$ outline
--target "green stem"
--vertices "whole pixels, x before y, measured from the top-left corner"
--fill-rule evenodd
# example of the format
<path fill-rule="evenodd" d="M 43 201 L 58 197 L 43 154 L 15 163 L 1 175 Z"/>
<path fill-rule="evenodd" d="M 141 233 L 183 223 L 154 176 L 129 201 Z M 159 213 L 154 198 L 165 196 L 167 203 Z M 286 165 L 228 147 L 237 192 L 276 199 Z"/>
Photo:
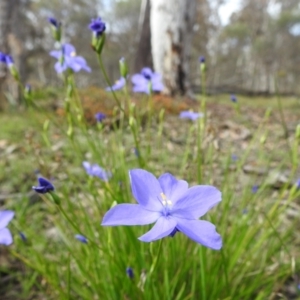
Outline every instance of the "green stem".
<path fill-rule="evenodd" d="M 162 245 L 162 239 L 160 239 L 159 244 L 159 246 L 157 254 L 154 259 L 150 268 L 150 269 L 149 273 L 147 277 L 147 279 L 148 283 L 156 267 L 161 253 Z"/>
<path fill-rule="evenodd" d="M 202 295 L 201 300 L 206 300 L 206 288 L 205 271 L 205 266 L 204 264 L 203 249 L 201 245 L 199 249 L 200 261 L 200 266 L 201 284 L 201 293 Z"/>
<path fill-rule="evenodd" d="M 97 54 L 98 64 L 99 62 L 100 68 L 109 87 L 111 87 L 112 86 L 108 76 L 105 69 L 102 59 L 101 54 Z M 112 89 L 112 93 L 115 100 L 119 108 L 123 113 L 124 111 L 124 109 L 123 109 L 121 104 L 114 91 Z"/>

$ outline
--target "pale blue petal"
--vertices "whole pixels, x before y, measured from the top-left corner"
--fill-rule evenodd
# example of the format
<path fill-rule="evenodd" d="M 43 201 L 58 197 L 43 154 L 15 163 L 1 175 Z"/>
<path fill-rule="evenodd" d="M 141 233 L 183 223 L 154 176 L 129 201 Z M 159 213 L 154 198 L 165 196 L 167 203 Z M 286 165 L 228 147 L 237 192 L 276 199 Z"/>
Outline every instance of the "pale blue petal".
<path fill-rule="evenodd" d="M 0 229 L 0 244 L 8 246 L 8 245 L 12 244 L 13 240 L 12 236 L 10 232 L 7 228 L 4 228 Z"/>
<path fill-rule="evenodd" d="M 222 246 L 222 239 L 220 235 L 216 231 L 215 226 L 211 223 L 207 221 L 201 220 L 187 220 L 176 218 L 177 222 L 177 229 L 183 233 L 196 242 L 202 245 L 215 250 L 220 250 Z"/>
<path fill-rule="evenodd" d="M 131 78 L 132 83 L 136 85 L 145 84 L 147 85 L 148 84 L 148 80 L 142 75 L 140 74 L 134 74 Z"/>
<path fill-rule="evenodd" d="M 141 206 L 137 204 L 119 204 L 110 209 L 104 216 L 103 220 L 101 225 L 106 226 L 130 225 L 145 225 L 153 223 L 160 217 L 160 213 L 151 211 L 145 209 Z"/>
<path fill-rule="evenodd" d="M 195 219 L 197 219 L 205 214 L 214 206 L 221 201 L 221 192 L 213 186 L 202 185 L 198 185 L 188 189 L 186 193 L 176 202 L 173 208 L 173 212 L 178 211 L 176 210 L 185 211 L 188 213 L 193 215 Z"/>
<path fill-rule="evenodd" d="M 152 227 L 150 231 L 149 231 L 138 239 L 144 242 L 151 242 L 162 238 L 166 236 L 170 235 L 175 228 L 177 224 L 176 220 L 175 219 L 162 216 L 157 220 L 156 224 Z"/>
<path fill-rule="evenodd" d="M 76 54 L 76 50 L 74 46 L 72 44 L 66 43 L 61 47 L 63 48 L 63 52 L 65 56 L 70 56 Z"/>
<path fill-rule="evenodd" d="M 2 229 L 6 227 L 7 226 L 14 216 L 14 212 L 9 210 L 2 210 L 4 211 L 0 211 L 0 229 Z"/>
<path fill-rule="evenodd" d="M 63 65 L 60 61 L 57 61 L 54 66 L 55 69 L 57 73 L 61 73 L 65 71 L 68 67 L 66 63 L 64 61 Z"/>
<path fill-rule="evenodd" d="M 50 56 L 54 57 L 55 58 L 60 59 L 60 58 L 62 55 L 62 51 L 54 50 L 49 52 Z"/>
<path fill-rule="evenodd" d="M 186 181 L 182 180 L 177 180 L 174 176 L 169 173 L 165 173 L 158 178 L 158 180 L 163 191 L 163 192 L 169 201 L 170 200 L 173 206 L 177 201 L 179 199 L 185 194 L 188 189 L 188 184 Z"/>
<path fill-rule="evenodd" d="M 161 211 L 163 208 L 161 196 L 162 192 L 163 192 L 159 183 L 155 176 L 149 172 L 141 169 L 135 169 L 129 171 L 129 175 L 131 183 L 132 192 L 134 197 L 140 205 L 149 210 L 154 211 Z"/>

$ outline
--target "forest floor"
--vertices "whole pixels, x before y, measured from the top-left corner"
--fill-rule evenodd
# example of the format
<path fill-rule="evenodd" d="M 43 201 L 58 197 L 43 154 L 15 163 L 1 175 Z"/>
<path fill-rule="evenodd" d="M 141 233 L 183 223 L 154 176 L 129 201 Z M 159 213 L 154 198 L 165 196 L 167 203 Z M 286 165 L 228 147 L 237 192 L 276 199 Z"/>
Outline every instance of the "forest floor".
<path fill-rule="evenodd" d="M 231 103 L 229 95 L 220 95 L 207 97 L 207 121 L 206 134 L 202 147 L 211 144 L 218 153 L 214 161 L 213 172 L 215 172 L 212 184 L 221 184 L 223 173 L 222 168 L 217 168 L 218 165 L 227 166 L 233 173 L 238 166 L 244 170 L 243 174 L 232 188 L 239 193 L 246 185 L 250 189 L 255 185 L 266 185 L 268 195 L 275 198 L 280 187 L 286 184 L 293 185 L 300 176 L 300 168 L 292 171 L 291 162 L 291 148 L 294 144 L 296 127 L 300 122 L 300 99 L 295 97 L 282 98 L 283 114 L 278 108 L 278 102 L 276 97 L 265 98 L 261 97 L 238 97 L 238 103 Z M 40 160 L 37 165 L 37 156 L 46 149 L 45 141 L 38 127 L 43 129 L 45 118 L 39 112 L 31 111 L 10 111 L 0 114 L 0 208 L 8 202 L 19 201 L 26 195 L 33 204 L 36 200 L 35 195 L 31 193 L 31 186 L 36 180 L 36 171 L 39 170 L 45 177 L 49 175 Z M 181 110 L 190 109 L 198 110 L 199 104 L 195 102 L 156 96 L 154 107 L 165 108 L 164 140 L 163 145 L 175 154 L 184 147 L 190 124 L 189 120 L 183 123 L 178 121 L 178 115 Z M 16 295 L 25 288 L 20 286 L 20 281 L 25 274 L 24 265 L 7 255 L 10 251 L 0 246 L 0 290 L 1 300 L 8 300 L 17 299 Z M 68 165 L 72 168 L 72 152 L 64 148 L 63 137 L 50 125 L 50 133 L 55 143 L 50 146 L 54 154 L 52 164 L 52 173 L 58 174 L 64 172 L 64 167 Z M 90 96 L 83 100 L 87 119 L 90 123 L 90 129 L 96 126 L 93 117 L 95 112 L 102 111 L 111 116 L 113 115 L 112 98 L 99 100 Z M 65 117 L 59 101 L 53 99 L 43 105 L 49 107 L 48 115 L 59 122 Z M 176 160 L 176 155 L 172 155 L 170 162 L 169 171 L 176 170 L 180 164 Z M 284 294 L 295 297 L 295 293 L 288 283 Z M 107 136 L 111 132 L 111 117 L 105 121 Z M 28 299 L 47 299 L 40 295 L 39 298 L 29 293 Z M 195 166 L 188 166 L 182 174 L 189 172 Z M 129 155 L 133 155 L 131 145 L 127 150 Z M 154 157 L 160 154 L 153 152 Z M 154 123 L 153 133 L 156 130 Z"/>

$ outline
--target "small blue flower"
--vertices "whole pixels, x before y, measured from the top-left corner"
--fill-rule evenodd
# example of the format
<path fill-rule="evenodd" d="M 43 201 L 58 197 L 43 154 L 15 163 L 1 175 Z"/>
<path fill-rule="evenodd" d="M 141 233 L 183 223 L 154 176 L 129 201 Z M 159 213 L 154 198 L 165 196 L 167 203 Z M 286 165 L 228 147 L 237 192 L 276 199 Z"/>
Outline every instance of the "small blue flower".
<path fill-rule="evenodd" d="M 10 55 L 0 52 L 0 62 L 5 64 L 9 67 L 13 65 L 14 63 L 13 59 Z"/>
<path fill-rule="evenodd" d="M 205 63 L 205 57 L 204 56 L 200 56 L 199 59 L 200 64 L 201 63 Z"/>
<path fill-rule="evenodd" d="M 93 176 L 95 176 L 99 178 L 104 181 L 107 181 L 112 177 L 112 173 L 108 171 L 107 171 L 102 168 L 97 164 L 91 164 L 88 162 L 84 161 L 82 164 L 86 171 L 88 175 Z"/>
<path fill-rule="evenodd" d="M 238 160 L 238 156 L 236 154 L 232 154 L 231 156 L 231 160 L 234 162 L 236 162 Z"/>
<path fill-rule="evenodd" d="M 55 18 L 51 17 L 49 17 L 48 20 L 50 24 L 57 28 L 59 28 L 61 26 L 61 22 L 58 22 Z"/>
<path fill-rule="evenodd" d="M 102 113 L 103 112 L 99 112 L 95 114 L 95 118 L 97 122 L 101 122 L 107 117 L 106 114 Z"/>
<path fill-rule="evenodd" d="M 296 180 L 298 181 L 295 182 L 295 184 L 298 190 L 299 188 L 300 190 L 300 178 Z"/>
<path fill-rule="evenodd" d="M 198 113 L 190 111 L 183 111 L 181 112 L 180 113 L 179 118 L 184 119 L 189 119 L 193 121 L 195 121 L 199 118 L 204 116 L 203 115 L 202 113 Z"/>
<path fill-rule="evenodd" d="M 120 79 L 115 82 L 115 84 L 110 87 L 108 87 L 107 86 L 106 91 L 116 91 L 121 89 L 125 86 L 126 82 L 125 78 L 123 77 L 120 78 Z"/>
<path fill-rule="evenodd" d="M 259 188 L 259 186 L 257 185 L 253 185 L 251 190 L 253 194 L 257 193 L 257 192 Z"/>
<path fill-rule="evenodd" d="M 137 92 L 149 94 L 151 90 L 155 92 L 161 92 L 164 88 L 164 84 L 163 86 L 161 75 L 152 71 L 151 69 L 146 67 L 142 69 L 140 74 L 136 74 L 131 77 L 131 80 L 133 84 L 133 92 Z M 150 91 L 150 87 L 151 85 L 151 89 Z"/>
<path fill-rule="evenodd" d="M 131 267 L 127 267 L 126 269 L 126 273 L 129 278 L 132 279 L 134 278 L 134 273 L 132 268 Z"/>
<path fill-rule="evenodd" d="M 87 238 L 84 236 L 80 234 L 76 234 L 75 237 L 76 239 L 82 243 L 87 244 L 88 242 Z"/>
<path fill-rule="evenodd" d="M 221 192 L 213 186 L 205 185 L 199 185 L 188 188 L 188 183 L 183 180 L 178 180 L 169 173 L 165 173 L 156 179 L 154 175 L 142 169 L 136 169 L 129 171 L 132 193 L 138 204 L 119 204 L 110 209 L 104 216 L 102 222 L 102 226 L 135 225 L 146 225 L 156 222 L 152 229 L 138 239 L 144 242 L 151 242 L 167 236 L 174 235 L 175 231 L 182 232 L 196 242 L 210 248 L 217 250 L 221 249 L 222 245 L 222 238 L 216 231 L 215 226 L 210 222 L 199 219 L 218 203 L 221 201 Z"/>
<path fill-rule="evenodd" d="M 4 210 L 0 211 L 0 244 L 8 246 L 8 245 L 12 244 L 13 240 L 12 236 L 8 228 L 6 228 L 7 226 L 14 216 L 14 212 L 9 210 Z"/>
<path fill-rule="evenodd" d="M 89 28 L 92 32 L 93 30 L 94 35 L 98 37 L 102 35 L 102 33 L 106 30 L 106 26 L 104 22 L 102 21 L 100 17 L 96 18 L 98 19 L 92 19 L 90 25 L 89 23 Z"/>
<path fill-rule="evenodd" d="M 43 194 L 47 193 L 51 191 L 54 191 L 55 189 L 51 182 L 48 180 L 42 177 L 39 177 L 38 180 L 39 186 L 33 186 L 32 189 L 36 191 L 38 193 Z"/>
<path fill-rule="evenodd" d="M 70 44 L 66 43 L 67 44 L 63 44 L 61 50 L 54 50 L 50 52 L 51 56 L 56 58 L 58 61 L 56 62 L 54 67 L 57 73 L 61 73 L 69 69 L 73 70 L 75 72 L 79 72 L 80 70 L 84 70 L 88 72 L 92 71 L 91 70 L 89 66 L 87 65 L 86 61 L 83 57 L 79 56 L 76 55 L 76 50 L 74 46 Z"/>
<path fill-rule="evenodd" d="M 237 99 L 235 95 L 233 93 L 232 95 L 231 93 L 230 98 L 233 103 L 237 103 Z"/>

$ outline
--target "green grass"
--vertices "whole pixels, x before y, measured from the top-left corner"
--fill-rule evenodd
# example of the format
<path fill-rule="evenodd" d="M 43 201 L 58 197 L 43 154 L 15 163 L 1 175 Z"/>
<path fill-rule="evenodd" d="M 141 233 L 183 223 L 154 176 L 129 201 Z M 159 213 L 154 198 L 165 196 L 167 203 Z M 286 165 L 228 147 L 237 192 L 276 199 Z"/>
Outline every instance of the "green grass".
<path fill-rule="evenodd" d="M 14 239 L 14 244 L 8 248 L 11 265 L 19 262 L 20 267 L 10 270 L 8 266 L 0 268 L 5 273 L 9 272 L 18 287 L 17 296 L 7 289 L 5 293 L 12 299 L 36 299 L 40 296 L 49 299 L 176 299 L 180 300 L 195 299 L 232 299 L 276 299 L 278 293 L 285 293 L 289 281 L 296 295 L 297 282 L 292 280 L 299 272 L 298 262 L 300 237 L 296 233 L 298 218 L 290 213 L 294 209 L 298 214 L 300 193 L 293 185 L 285 184 L 275 190 L 267 181 L 267 174 L 244 174 L 243 165 L 256 163 L 274 170 L 294 169 L 293 176 L 299 171 L 297 162 L 291 160 L 285 148 L 281 153 L 277 146 L 280 142 L 287 147 L 286 142 L 280 133 L 266 135 L 266 141 L 261 143 L 261 134 L 274 127 L 282 132 L 275 100 L 270 98 L 252 98 L 238 97 L 242 114 L 236 114 L 228 95 L 208 97 L 208 110 L 211 114 L 206 125 L 206 130 L 201 130 L 200 149 L 197 144 L 198 126 L 170 115 L 142 129 L 139 125 L 140 117 L 136 110 L 131 122 L 125 122 L 123 127 L 114 129 L 98 126 L 84 126 L 76 120 L 76 115 L 73 110 L 73 138 L 67 137 L 68 122 L 50 112 L 45 113 L 30 110 L 19 113 L 0 114 L 1 125 L 0 140 L 6 140 L 6 146 L 1 148 L 0 179 L 6 199 L 4 207 L 15 211 L 16 215 L 10 226 Z M 168 171 L 178 178 L 187 180 L 191 185 L 202 184 L 213 184 L 222 191 L 222 202 L 203 217 L 214 223 L 223 240 L 222 251 L 213 251 L 195 243 L 179 232 L 174 238 L 163 238 L 161 252 L 158 254 L 159 242 L 143 243 L 136 239 L 152 226 L 116 227 L 101 227 L 100 223 L 105 212 L 115 203 L 134 203 L 127 171 L 141 166 L 158 176 Z M 52 178 L 61 202 L 58 206 L 49 195 L 38 198 L 27 194 L 36 182 L 35 169 L 45 177 Z M 227 118 L 250 129 L 253 136 L 246 141 L 219 137 L 224 130 L 220 124 Z M 97 163 L 114 174 L 107 184 L 99 179 L 87 176 L 80 163 L 85 160 Z M 292 98 L 282 100 L 287 118 L 294 116 L 298 101 Z M 136 147 L 132 132 L 136 134 L 142 160 L 135 156 L 132 149 Z M 79 232 L 88 238 L 88 244 L 82 244 L 73 237 Z M 130 265 L 135 275 L 133 281 L 126 276 L 126 269 Z M 259 191 L 253 195 L 250 188 L 255 184 L 260 185 Z M 273 106 L 273 112 L 263 120 L 265 110 Z M 18 235 L 19 230 L 26 234 L 27 242 L 22 241 Z M 13 144 L 16 148 L 11 154 L 4 151 Z M 42 127 L 46 119 L 50 120 L 49 130 Z M 149 278 L 149 272 L 157 258 L 158 262 Z M 292 150 L 298 155 L 298 146 L 292 143 Z M 231 159 L 233 153 L 239 158 L 235 163 Z M 251 119 L 252 113 L 259 118 L 260 122 Z M 214 111 L 214 106 L 219 108 L 221 115 Z M 222 119 L 223 112 L 227 112 L 226 118 Z M 202 178 L 199 182 L 199 165 Z M 292 133 L 289 140 L 295 141 Z"/>

